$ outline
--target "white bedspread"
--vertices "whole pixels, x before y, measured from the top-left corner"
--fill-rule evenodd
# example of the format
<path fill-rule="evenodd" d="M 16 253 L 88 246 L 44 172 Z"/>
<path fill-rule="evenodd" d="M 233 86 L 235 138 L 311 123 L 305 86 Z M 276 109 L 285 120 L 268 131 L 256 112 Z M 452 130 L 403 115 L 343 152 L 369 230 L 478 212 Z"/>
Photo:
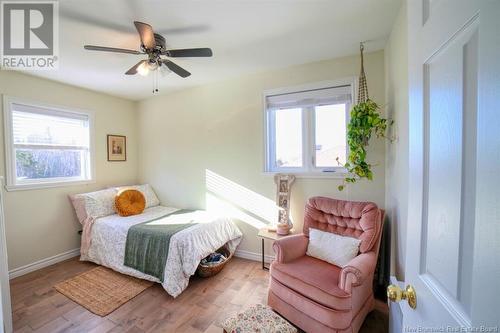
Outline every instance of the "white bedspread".
<path fill-rule="evenodd" d="M 199 263 L 206 256 L 227 243 L 231 253 L 235 251 L 243 235 L 230 218 L 219 217 L 204 211 L 195 211 L 190 213 L 190 219 L 194 219 L 198 224 L 177 233 L 171 237 L 168 256 L 165 269 L 163 287 L 168 293 L 174 297 L 178 296 L 188 285 L 189 277 L 194 274 Z M 94 262 L 119 272 L 139 278 L 161 283 L 157 278 L 123 265 L 124 259 L 125 247 L 128 229 L 133 225 L 154 219 L 176 211 L 177 208 L 155 206 L 145 210 L 142 214 L 128 217 L 121 217 L 117 215 L 108 216 L 97 219 L 92 228 L 91 237 L 91 245 L 86 256 L 82 255 L 80 259 Z M 177 215 L 173 215 L 168 218 L 174 220 Z"/>

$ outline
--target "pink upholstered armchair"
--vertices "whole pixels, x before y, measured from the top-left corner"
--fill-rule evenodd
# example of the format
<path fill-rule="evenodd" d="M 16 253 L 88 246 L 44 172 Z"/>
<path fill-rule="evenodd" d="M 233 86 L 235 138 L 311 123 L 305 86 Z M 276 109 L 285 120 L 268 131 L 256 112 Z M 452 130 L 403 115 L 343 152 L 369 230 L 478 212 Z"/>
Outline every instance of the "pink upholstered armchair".
<path fill-rule="evenodd" d="M 270 286 L 268 296 L 268 304 L 276 311 L 306 332 L 358 332 L 367 314 L 373 309 L 374 301 L 372 286 L 380 242 L 384 212 L 373 203 L 345 201 L 322 197 L 312 197 L 306 204 L 303 233 L 287 237 L 277 241 L 272 245 L 277 257 L 270 267 Z M 342 268 L 306 255 L 308 243 L 309 227 L 345 236 L 354 237 L 361 240 L 359 255 Z"/>

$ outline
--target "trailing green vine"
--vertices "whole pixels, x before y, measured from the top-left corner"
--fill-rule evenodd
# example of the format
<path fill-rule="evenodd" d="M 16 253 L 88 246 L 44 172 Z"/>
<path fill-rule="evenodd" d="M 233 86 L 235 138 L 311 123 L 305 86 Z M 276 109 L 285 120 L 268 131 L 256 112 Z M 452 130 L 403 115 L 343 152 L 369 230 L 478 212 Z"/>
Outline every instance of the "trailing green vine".
<path fill-rule="evenodd" d="M 354 183 L 359 179 L 365 178 L 369 180 L 373 179 L 372 165 L 366 161 L 366 157 L 367 153 L 366 148 L 373 133 L 378 137 L 387 138 L 385 134 L 388 126 L 392 125 L 393 121 L 381 117 L 379 110 L 379 106 L 372 100 L 368 99 L 364 102 L 359 103 L 353 107 L 350 113 L 350 121 L 347 128 L 347 141 L 349 148 L 349 153 L 347 162 L 343 165 L 351 175 L 344 178 L 343 184 L 338 186 L 338 190 L 341 191 L 345 188 L 346 183 Z M 338 157 L 337 162 L 341 164 Z"/>

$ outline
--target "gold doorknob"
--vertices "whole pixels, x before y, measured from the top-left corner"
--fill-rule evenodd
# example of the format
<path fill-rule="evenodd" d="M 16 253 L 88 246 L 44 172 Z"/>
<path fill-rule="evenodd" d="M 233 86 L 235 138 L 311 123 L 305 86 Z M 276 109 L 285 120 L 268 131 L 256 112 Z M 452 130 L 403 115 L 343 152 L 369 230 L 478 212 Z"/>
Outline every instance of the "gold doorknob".
<path fill-rule="evenodd" d="M 416 292 L 413 286 L 407 285 L 405 290 L 403 290 L 398 286 L 390 284 L 387 288 L 387 296 L 390 301 L 394 302 L 398 302 L 402 300 L 406 300 L 411 308 L 414 309 L 417 307 L 417 297 Z"/>

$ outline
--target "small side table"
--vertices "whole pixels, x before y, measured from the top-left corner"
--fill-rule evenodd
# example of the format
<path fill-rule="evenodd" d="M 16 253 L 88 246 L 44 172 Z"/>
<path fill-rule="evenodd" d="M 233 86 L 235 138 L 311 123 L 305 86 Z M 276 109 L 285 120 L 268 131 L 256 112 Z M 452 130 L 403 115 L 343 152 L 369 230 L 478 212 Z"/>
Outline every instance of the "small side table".
<path fill-rule="evenodd" d="M 262 246 L 261 248 L 262 262 L 262 269 L 265 270 L 269 270 L 269 266 L 265 266 L 264 253 L 264 243 L 265 239 L 271 240 L 274 241 L 288 236 L 292 234 L 293 230 L 294 229 L 290 230 L 290 234 L 282 236 L 283 235 L 278 235 L 276 231 L 272 232 L 270 231 L 266 228 L 261 228 L 263 229 L 259 229 L 259 232 L 257 236 L 261 238 L 261 242 Z"/>

